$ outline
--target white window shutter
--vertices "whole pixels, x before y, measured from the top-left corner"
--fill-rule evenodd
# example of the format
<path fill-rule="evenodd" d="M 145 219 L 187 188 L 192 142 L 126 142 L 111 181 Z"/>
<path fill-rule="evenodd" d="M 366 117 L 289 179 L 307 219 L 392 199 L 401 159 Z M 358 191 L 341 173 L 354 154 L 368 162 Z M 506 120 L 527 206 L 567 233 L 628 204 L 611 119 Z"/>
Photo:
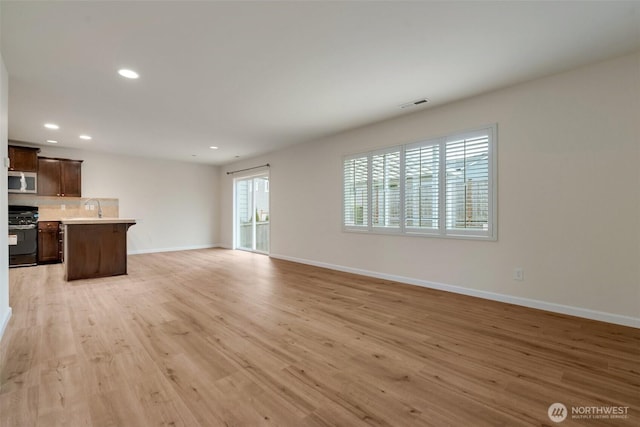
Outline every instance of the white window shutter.
<path fill-rule="evenodd" d="M 368 223 L 369 211 L 368 207 L 369 193 L 368 173 L 369 167 L 369 161 L 368 156 L 360 156 L 345 159 L 343 167 L 344 184 L 343 199 L 343 223 L 345 227 L 360 228 L 368 228 Z"/>
<path fill-rule="evenodd" d="M 440 225 L 439 218 L 440 204 L 439 197 L 440 175 L 440 147 L 436 140 L 406 147 L 405 154 L 405 207 L 405 231 L 410 232 L 438 231 Z"/>
<path fill-rule="evenodd" d="M 485 132 L 477 132 L 477 133 L 448 138 L 445 145 L 446 171 L 446 230 L 471 234 L 478 232 L 485 234 L 489 229 L 489 215 L 490 211 L 489 196 L 490 181 L 489 154 L 489 143 L 490 135 Z"/>
<path fill-rule="evenodd" d="M 371 192 L 371 217 L 372 227 L 391 229 L 399 229 L 400 225 L 400 172 L 401 174 L 400 148 L 389 151 L 373 153 L 372 157 Z"/>

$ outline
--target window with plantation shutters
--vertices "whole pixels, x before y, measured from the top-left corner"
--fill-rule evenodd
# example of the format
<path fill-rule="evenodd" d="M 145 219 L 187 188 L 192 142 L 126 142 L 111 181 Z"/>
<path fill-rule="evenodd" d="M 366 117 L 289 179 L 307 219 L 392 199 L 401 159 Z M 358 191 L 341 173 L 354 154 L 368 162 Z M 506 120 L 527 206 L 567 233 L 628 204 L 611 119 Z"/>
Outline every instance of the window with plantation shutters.
<path fill-rule="evenodd" d="M 400 149 L 394 149 L 388 152 L 380 152 L 374 153 L 371 157 L 371 223 L 373 228 L 399 229 L 400 225 L 400 176 L 401 172 L 400 165 Z"/>
<path fill-rule="evenodd" d="M 445 145 L 446 155 L 446 229 L 454 231 L 481 232 L 488 230 L 489 226 L 489 137 L 486 131 L 449 138 L 448 137 Z"/>
<path fill-rule="evenodd" d="M 358 229 L 367 228 L 369 225 L 368 212 L 369 200 L 369 155 L 345 158 L 343 168 L 344 181 L 343 198 L 343 216 L 344 226 Z"/>
<path fill-rule="evenodd" d="M 442 237 L 496 239 L 496 199 L 495 180 L 496 124 L 476 130 L 358 155 L 346 157 L 344 161 L 344 228 L 362 231 L 385 232 Z"/>
<path fill-rule="evenodd" d="M 407 146 L 405 150 L 405 165 L 404 169 L 405 197 L 405 229 L 409 232 L 435 232 L 439 231 L 440 205 L 439 197 L 440 175 L 439 167 L 440 161 L 440 147 L 437 142 Z"/>

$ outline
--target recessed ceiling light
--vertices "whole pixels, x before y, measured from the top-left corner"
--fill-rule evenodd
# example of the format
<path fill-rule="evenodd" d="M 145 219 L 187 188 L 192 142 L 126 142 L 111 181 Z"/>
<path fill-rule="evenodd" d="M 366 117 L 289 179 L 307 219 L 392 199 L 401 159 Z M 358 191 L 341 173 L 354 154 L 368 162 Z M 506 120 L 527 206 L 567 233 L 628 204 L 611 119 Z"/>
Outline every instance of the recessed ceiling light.
<path fill-rule="evenodd" d="M 47 123 L 43 126 L 49 129 L 53 129 L 55 130 L 59 129 L 59 126 L 57 124 L 51 123 Z"/>
<path fill-rule="evenodd" d="M 210 146 L 209 148 L 213 150 L 216 150 L 220 147 L 214 146 Z"/>
<path fill-rule="evenodd" d="M 54 144 L 56 144 L 59 142 L 55 140 L 46 140 L 46 142 Z"/>
<path fill-rule="evenodd" d="M 123 77 L 130 79 L 137 79 L 139 78 L 139 74 L 136 72 L 132 70 L 128 69 L 120 69 L 117 73 Z"/>
<path fill-rule="evenodd" d="M 92 138 L 91 136 L 87 135 L 80 135 L 79 138 L 85 140 L 91 140 Z"/>

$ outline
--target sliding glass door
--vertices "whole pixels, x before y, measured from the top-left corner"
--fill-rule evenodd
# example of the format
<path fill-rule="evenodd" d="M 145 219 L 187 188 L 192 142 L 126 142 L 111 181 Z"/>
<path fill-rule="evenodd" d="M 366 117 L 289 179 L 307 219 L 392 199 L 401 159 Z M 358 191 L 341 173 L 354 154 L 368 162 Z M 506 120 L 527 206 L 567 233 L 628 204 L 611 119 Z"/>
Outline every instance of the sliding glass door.
<path fill-rule="evenodd" d="M 269 180 L 268 175 L 261 175 L 248 178 L 239 178 L 235 180 L 235 231 L 234 236 L 235 248 L 262 253 L 269 253 Z"/>

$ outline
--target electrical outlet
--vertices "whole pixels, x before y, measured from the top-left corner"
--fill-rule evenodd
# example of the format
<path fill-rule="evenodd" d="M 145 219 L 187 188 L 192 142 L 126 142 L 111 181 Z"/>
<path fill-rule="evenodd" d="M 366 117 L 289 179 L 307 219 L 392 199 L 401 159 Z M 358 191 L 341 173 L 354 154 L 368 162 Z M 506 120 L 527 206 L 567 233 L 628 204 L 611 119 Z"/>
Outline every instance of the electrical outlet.
<path fill-rule="evenodd" d="M 513 280 L 519 281 L 523 281 L 524 279 L 524 273 L 522 268 L 520 267 L 516 267 L 513 271 Z"/>
<path fill-rule="evenodd" d="M 65 211 L 66 210 L 66 206 L 67 205 L 64 204 L 60 205 L 60 207 L 61 211 Z"/>

